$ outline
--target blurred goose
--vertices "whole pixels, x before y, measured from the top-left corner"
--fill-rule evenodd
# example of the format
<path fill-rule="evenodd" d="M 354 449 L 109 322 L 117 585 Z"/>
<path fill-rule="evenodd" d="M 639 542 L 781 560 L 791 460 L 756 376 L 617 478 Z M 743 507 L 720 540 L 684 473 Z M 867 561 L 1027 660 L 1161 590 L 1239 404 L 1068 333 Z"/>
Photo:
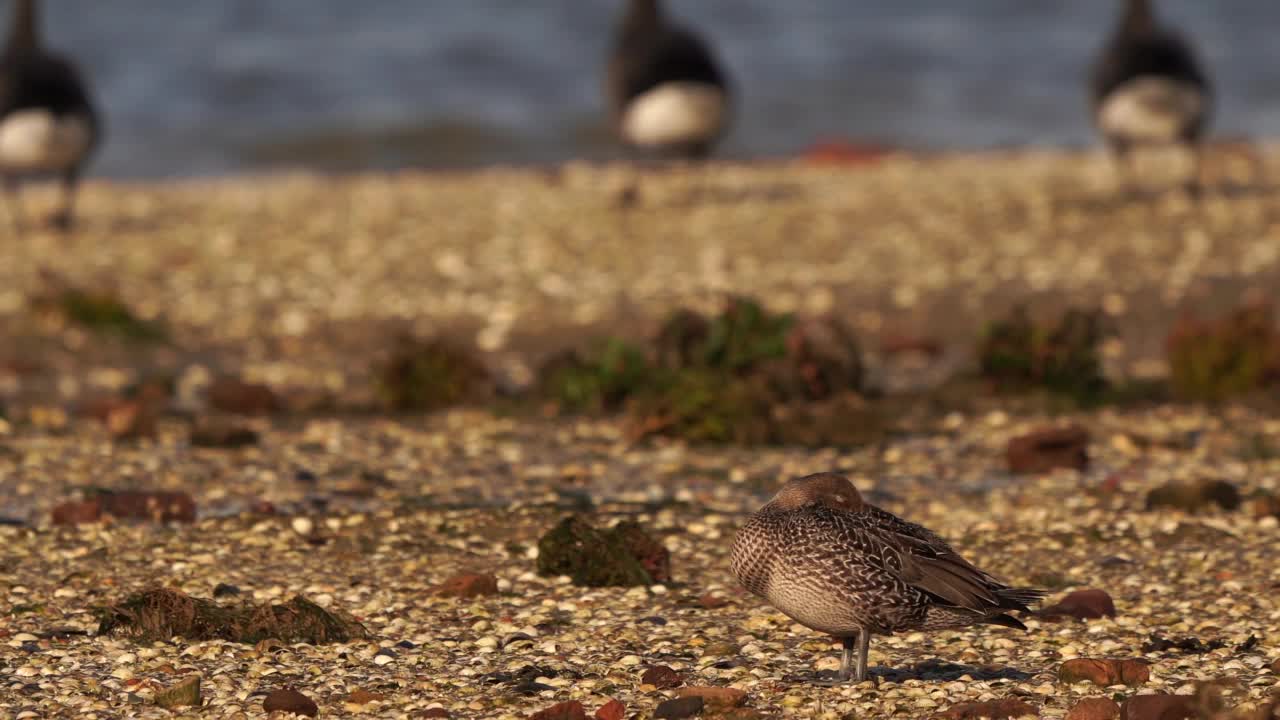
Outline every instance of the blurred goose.
<path fill-rule="evenodd" d="M 731 113 L 731 95 L 727 80 L 709 48 L 695 33 L 669 22 L 659 0 L 630 0 L 608 67 L 607 88 L 616 130 L 624 142 L 638 148 L 692 158 L 706 156 L 728 126 Z"/>
<path fill-rule="evenodd" d="M 802 625 L 842 639 L 844 648 L 840 679 L 866 680 L 869 642 L 873 634 L 956 628 L 985 623 L 1025 630 L 1025 626 L 1005 611 L 1024 611 L 1046 594 L 1041 590 L 1007 586 L 965 560 L 934 532 L 866 503 L 847 478 L 833 473 L 821 473 L 790 481 L 740 529 L 732 546 L 732 570 L 741 584 Z"/>
<path fill-rule="evenodd" d="M 1092 90 L 1095 121 L 1114 154 L 1122 171 L 1128 166 L 1131 151 L 1137 147 L 1181 145 L 1189 149 L 1195 157 L 1195 174 L 1190 186 L 1193 191 L 1198 190 L 1200 171 L 1199 142 L 1208 122 L 1212 107 L 1212 92 L 1209 80 L 1189 43 L 1178 33 L 1162 25 L 1155 16 L 1151 0 L 1127 0 L 1119 23 L 1096 66 L 1092 78 Z"/>
<path fill-rule="evenodd" d="M 65 230 L 72 222 L 75 190 L 83 167 L 97 145 L 100 130 L 97 115 L 86 88 L 75 67 L 66 59 L 45 49 L 41 41 L 38 2 L 34 0 L 14 0 L 8 38 L 0 57 L 0 175 L 13 202 L 11 210 L 17 223 L 16 191 L 20 181 L 28 177 L 51 176 L 60 178 L 63 188 L 63 205 L 53 218 L 54 225 Z"/>

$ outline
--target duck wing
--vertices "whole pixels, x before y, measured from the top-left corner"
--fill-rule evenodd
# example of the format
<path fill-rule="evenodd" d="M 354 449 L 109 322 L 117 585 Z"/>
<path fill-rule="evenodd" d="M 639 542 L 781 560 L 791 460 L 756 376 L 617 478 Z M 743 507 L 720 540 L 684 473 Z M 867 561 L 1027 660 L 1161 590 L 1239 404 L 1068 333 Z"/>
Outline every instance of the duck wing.
<path fill-rule="evenodd" d="M 929 595 L 939 603 L 985 615 L 1004 609 L 1026 610 L 1025 602 L 1038 598 L 1038 591 L 1022 591 L 1008 587 L 958 554 L 951 546 L 935 533 L 917 524 L 906 521 L 877 507 L 868 505 L 860 512 L 848 514 L 849 520 L 860 527 L 869 536 L 867 546 L 878 548 L 882 565 L 904 583 Z"/>

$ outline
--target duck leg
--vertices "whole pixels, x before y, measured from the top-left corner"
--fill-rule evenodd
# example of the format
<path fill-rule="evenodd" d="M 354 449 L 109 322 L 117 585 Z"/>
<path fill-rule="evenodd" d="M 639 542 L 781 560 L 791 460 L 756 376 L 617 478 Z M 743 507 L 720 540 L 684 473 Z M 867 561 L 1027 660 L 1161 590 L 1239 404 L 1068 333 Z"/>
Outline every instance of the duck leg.
<path fill-rule="evenodd" d="M 860 629 L 856 637 L 842 637 L 843 649 L 843 655 L 840 676 L 841 680 L 846 681 L 852 678 L 856 682 L 866 681 L 870 638 L 871 634 L 867 629 Z M 857 654 L 855 663 L 855 648 Z"/>

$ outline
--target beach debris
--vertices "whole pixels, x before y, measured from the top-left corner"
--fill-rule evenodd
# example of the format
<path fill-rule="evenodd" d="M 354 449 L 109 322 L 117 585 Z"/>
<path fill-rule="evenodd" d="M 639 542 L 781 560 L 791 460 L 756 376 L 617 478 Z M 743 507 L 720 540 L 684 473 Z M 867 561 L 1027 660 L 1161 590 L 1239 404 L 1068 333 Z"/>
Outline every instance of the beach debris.
<path fill-rule="evenodd" d="M 491 395 L 494 386 L 490 373 L 475 352 L 443 339 L 417 339 L 405 336 L 398 340 L 389 360 L 376 371 L 376 390 L 384 404 L 392 410 L 399 412 L 427 412 L 482 399 Z"/>
<path fill-rule="evenodd" d="M 188 523 L 196 521 L 196 505 L 191 496 L 184 492 L 168 491 L 119 491 L 94 488 L 86 491 L 84 500 L 64 502 L 52 509 L 52 522 L 56 525 L 71 525 L 97 522 L 107 516 L 118 519 L 158 522 L 179 522 Z"/>
<path fill-rule="evenodd" d="M 201 676 L 197 674 L 189 676 L 175 685 L 157 692 L 154 696 L 154 703 L 159 706 L 167 708 L 190 707 L 198 707 L 202 704 L 201 687 Z"/>
<path fill-rule="evenodd" d="M 467 599 L 498 594 L 498 582 L 496 577 L 491 574 L 484 574 L 469 573 L 452 576 L 436 587 L 435 594 L 442 597 L 450 597 Z"/>
<path fill-rule="evenodd" d="M 1114 720 L 1120 716 L 1121 708 L 1113 699 L 1102 697 L 1084 698 L 1077 702 L 1067 713 L 1066 720 Z"/>
<path fill-rule="evenodd" d="M 1038 709 L 1020 700 L 1009 698 L 995 700 L 976 702 L 967 702 L 954 705 L 936 717 L 948 720 L 976 720 L 980 719 L 1001 720 L 1010 720 L 1027 717 L 1035 718 L 1039 717 Z"/>
<path fill-rule="evenodd" d="M 269 639 L 284 643 L 306 643 L 315 645 L 333 642 L 344 642 L 367 637 L 367 632 L 361 624 L 343 613 L 322 608 L 299 594 L 283 604 L 258 604 L 248 601 L 235 605 L 221 605 L 210 600 L 195 598 L 171 588 L 153 588 L 132 595 L 120 602 L 98 610 L 99 634 L 119 634 L 141 642 L 166 641 L 173 637 L 181 637 L 189 641 L 218 639 L 250 644 Z"/>
<path fill-rule="evenodd" d="M 1147 511 L 1168 508 L 1194 513 L 1216 508 L 1221 510 L 1234 511 L 1242 505 L 1243 499 L 1235 485 L 1225 480 L 1206 479 L 1194 482 L 1169 482 L 1148 492 L 1146 499 L 1146 507 Z"/>
<path fill-rule="evenodd" d="M 1166 342 L 1166 351 L 1170 369 L 1170 382 L 1176 395 L 1186 400 L 1201 402 L 1219 402 L 1280 381 L 1280 332 L 1270 306 L 1260 303 L 1244 306 L 1217 320 L 1205 321 L 1189 316 L 1181 318 L 1172 329 Z"/>
<path fill-rule="evenodd" d="M 1017 474 L 1044 474 L 1060 468 L 1082 471 L 1087 468 L 1089 463 L 1088 447 L 1090 436 L 1089 431 L 1077 424 L 1059 427 L 1045 427 L 1011 439 L 1006 447 L 1006 461 L 1010 472 Z"/>

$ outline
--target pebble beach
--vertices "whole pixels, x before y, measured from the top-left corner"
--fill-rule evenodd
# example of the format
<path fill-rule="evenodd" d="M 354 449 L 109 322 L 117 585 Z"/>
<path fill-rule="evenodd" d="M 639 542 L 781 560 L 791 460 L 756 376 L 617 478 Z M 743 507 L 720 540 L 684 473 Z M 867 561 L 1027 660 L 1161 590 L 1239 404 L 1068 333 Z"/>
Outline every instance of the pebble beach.
<path fill-rule="evenodd" d="M 1044 150 L 932 155 L 841 150 L 789 162 L 639 169 L 621 165 L 341 176 L 283 175 L 156 183 L 88 182 L 80 199 L 81 226 L 67 236 L 38 228 L 0 242 L 0 516 L 0 717 L 265 717 L 264 698 L 289 687 L 313 700 L 320 716 L 524 718 L 566 702 L 554 717 L 814 717 L 987 717 L 968 703 L 1008 701 L 1000 716 L 1065 717 L 1083 699 L 1166 693 L 1185 698 L 1195 717 L 1264 717 L 1280 677 L 1280 575 L 1272 551 L 1280 537 L 1280 420 L 1250 403 L 1109 408 L 1053 414 L 1014 406 L 940 412 L 865 448 L 831 449 L 697 445 L 631 437 L 615 418 L 520 415 L 481 405 L 416 416 L 367 412 L 372 372 L 398 334 L 446 336 L 475 348 L 508 392 L 530 385 L 541 359 L 606 332 L 644 338 L 671 309 L 716 307 L 729 294 L 753 296 L 771 311 L 841 315 L 859 332 L 876 385 L 887 394 L 931 386 L 970 365 L 981 328 L 1022 304 L 1038 315 L 1078 306 L 1099 307 L 1114 326 L 1101 351 L 1113 378 L 1167 376 L 1164 340 L 1179 315 L 1216 316 L 1244 302 L 1270 301 L 1280 279 L 1280 197 L 1272 186 L 1280 156 L 1266 144 L 1215 146 L 1208 157 L 1209 190 L 1198 200 L 1177 190 L 1176 169 L 1144 175 L 1151 188 L 1123 196 L 1102 153 Z M 1048 588 L 1051 604 L 1076 590 L 1103 589 L 1115 610 L 1093 619 L 1026 616 L 1027 633 L 992 627 L 875 639 L 869 683 L 830 685 L 840 648 L 735 587 L 726 559 L 735 529 L 788 478 L 831 469 L 846 473 L 869 501 L 931 528 L 1005 582 Z M 365 638 L 325 644 L 137 639 L 99 632 L 98 609 L 153 586 L 272 604 L 300 595 L 360 622 Z M 638 588 L 593 588 L 536 572 L 540 536 L 575 511 L 602 526 L 633 519 L 670 551 L 671 579 Z M 185 431 L 208 379 L 227 372 L 295 398 L 328 397 L 321 409 L 243 419 L 257 440 L 241 447 L 196 447 Z M 107 291 L 167 331 L 164 341 L 140 346 L 66 324 L 40 310 L 52 283 Z M 197 508 L 191 522 L 52 522 L 55 508 L 92 488 L 187 492 Z M 124 441 L 79 408 L 157 375 L 174 378 L 182 412 L 164 415 L 146 437 Z M 1013 475 L 1005 454 L 1010 439 L 1063 423 L 1088 429 L 1087 465 Z M 1153 489 L 1209 481 L 1229 483 L 1238 502 L 1169 508 L 1150 501 Z M 1133 661 L 1146 676 L 1115 682 L 1072 681 L 1063 664 L 1079 659 Z M 194 674 L 201 677 L 202 708 L 160 708 L 155 697 Z M 891 348 L 925 342 L 937 350 L 903 363 Z M 53 197 L 34 191 L 27 207 L 33 216 Z"/>

